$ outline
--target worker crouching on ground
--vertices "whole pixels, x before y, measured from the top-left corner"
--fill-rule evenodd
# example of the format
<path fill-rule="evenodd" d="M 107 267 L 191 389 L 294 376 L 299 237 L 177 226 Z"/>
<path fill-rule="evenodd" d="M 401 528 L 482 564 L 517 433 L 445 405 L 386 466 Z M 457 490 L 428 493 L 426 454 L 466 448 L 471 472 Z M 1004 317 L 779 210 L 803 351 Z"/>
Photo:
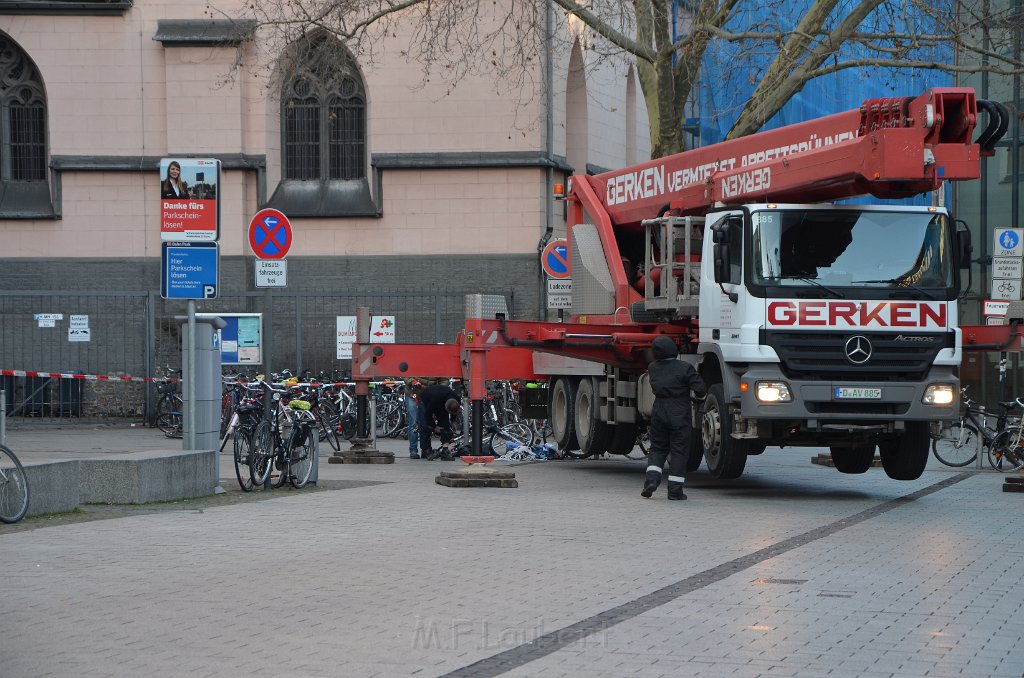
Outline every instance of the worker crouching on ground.
<path fill-rule="evenodd" d="M 431 451 L 431 436 L 433 432 L 439 434 L 442 445 L 451 442 L 453 438 L 454 419 L 461 411 L 461 405 L 456 392 L 445 384 L 438 384 L 427 387 L 420 396 L 421 403 L 422 423 L 419 439 L 421 454 L 422 458 L 432 460 L 437 458 L 452 459 L 452 455 L 443 447 L 437 451 Z"/>
<path fill-rule="evenodd" d="M 652 352 L 655 359 L 649 366 L 648 371 L 651 388 L 655 396 L 650 425 L 651 446 L 645 482 L 641 495 L 646 498 L 650 498 L 660 485 L 666 458 L 669 462 L 668 500 L 685 500 L 686 496 L 683 491 L 691 433 L 691 389 L 698 398 L 706 397 L 706 387 L 692 364 L 678 360 L 678 350 L 673 340 L 666 336 L 659 336 L 652 343 Z"/>

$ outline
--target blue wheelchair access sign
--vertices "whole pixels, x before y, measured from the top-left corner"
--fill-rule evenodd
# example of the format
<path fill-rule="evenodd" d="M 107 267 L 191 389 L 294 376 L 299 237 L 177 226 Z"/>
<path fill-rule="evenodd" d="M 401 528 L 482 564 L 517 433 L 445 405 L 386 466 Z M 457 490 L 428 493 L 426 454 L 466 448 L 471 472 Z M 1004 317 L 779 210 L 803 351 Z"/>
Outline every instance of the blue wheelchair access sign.
<path fill-rule="evenodd" d="M 217 297 L 219 278 L 219 242 L 163 242 L 161 256 L 161 297 L 167 299 L 212 299 Z"/>

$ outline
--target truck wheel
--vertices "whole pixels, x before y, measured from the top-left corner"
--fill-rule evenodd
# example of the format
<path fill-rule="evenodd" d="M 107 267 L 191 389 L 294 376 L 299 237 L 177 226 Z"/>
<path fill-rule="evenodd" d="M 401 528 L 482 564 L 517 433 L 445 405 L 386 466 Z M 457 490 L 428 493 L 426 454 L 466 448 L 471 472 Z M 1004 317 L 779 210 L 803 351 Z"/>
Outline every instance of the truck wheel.
<path fill-rule="evenodd" d="M 600 411 L 597 384 L 595 379 L 585 377 L 579 383 L 576 395 L 575 420 L 576 435 L 581 451 L 588 456 L 593 456 L 607 452 L 611 435 L 611 426 L 605 422 L 600 420 Z M 635 440 L 635 432 L 633 438 Z"/>
<path fill-rule="evenodd" d="M 870 468 L 875 457 L 876 445 L 858 445 L 844 447 L 834 446 L 830 447 L 833 464 L 838 471 L 845 474 L 863 474 Z"/>
<path fill-rule="evenodd" d="M 742 475 L 747 457 L 747 442 L 730 437 L 733 427 L 733 420 L 726 401 L 722 384 L 713 384 L 710 388 L 704 405 L 701 426 L 701 432 L 704 454 L 709 473 L 715 478 L 726 479 L 735 479 Z"/>
<path fill-rule="evenodd" d="M 898 480 L 913 480 L 919 478 L 922 474 L 928 461 L 930 445 L 929 428 L 927 422 L 915 422 L 906 423 L 906 431 L 894 441 L 887 441 L 879 445 L 881 462 L 886 473 L 890 478 Z"/>
<path fill-rule="evenodd" d="M 687 459 L 686 470 L 689 473 L 695 472 L 700 466 L 703 456 L 703 446 L 701 429 L 697 427 L 691 427 L 690 442 Z"/>
<path fill-rule="evenodd" d="M 608 453 L 618 455 L 629 455 L 637 445 L 638 426 L 634 423 L 620 423 L 613 426 L 610 440 L 608 446 Z"/>
<path fill-rule="evenodd" d="M 579 444 L 576 436 L 574 424 L 574 413 L 576 394 L 576 384 L 571 377 L 558 377 L 551 386 L 550 401 L 550 422 L 553 440 L 560 450 L 567 451 L 579 449 Z"/>

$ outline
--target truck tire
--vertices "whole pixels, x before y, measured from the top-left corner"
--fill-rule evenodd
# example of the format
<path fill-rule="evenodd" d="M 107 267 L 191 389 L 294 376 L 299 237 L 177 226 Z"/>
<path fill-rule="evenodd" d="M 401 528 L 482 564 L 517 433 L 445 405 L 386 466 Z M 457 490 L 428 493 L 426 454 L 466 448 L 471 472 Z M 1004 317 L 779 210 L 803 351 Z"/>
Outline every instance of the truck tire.
<path fill-rule="evenodd" d="M 612 426 L 612 432 L 608 447 L 608 453 L 618 455 L 628 455 L 637 445 L 638 426 L 634 423 L 620 423 Z"/>
<path fill-rule="evenodd" d="M 846 474 L 863 474 L 871 467 L 874 459 L 876 446 L 870 444 L 866 445 L 846 446 L 831 446 L 830 450 L 834 467 L 840 472 Z"/>
<path fill-rule="evenodd" d="M 593 456 L 607 452 L 612 431 L 612 427 L 600 419 L 600 406 L 596 379 L 584 377 L 579 383 L 576 395 L 575 418 L 575 430 L 580 449 L 586 456 Z"/>
<path fill-rule="evenodd" d="M 701 432 L 704 456 L 709 472 L 713 477 L 721 479 L 735 479 L 742 475 L 747 458 L 747 441 L 732 438 L 733 422 L 722 384 L 713 384 L 709 389 L 702 413 Z"/>
<path fill-rule="evenodd" d="M 568 451 L 580 449 L 576 435 L 574 423 L 575 419 L 574 412 L 577 387 L 575 381 L 570 377 L 557 377 L 551 386 L 549 419 L 552 430 L 552 437 L 559 450 Z"/>
<path fill-rule="evenodd" d="M 703 459 L 703 444 L 701 431 L 700 427 L 691 427 L 690 444 L 687 460 L 686 471 L 689 473 L 695 472 L 700 466 Z"/>
<path fill-rule="evenodd" d="M 927 422 L 915 422 L 907 422 L 905 432 L 895 440 L 887 441 L 879 445 L 880 456 L 883 468 L 889 477 L 896 480 L 915 480 L 921 476 L 927 464 L 930 447 L 929 428 Z"/>

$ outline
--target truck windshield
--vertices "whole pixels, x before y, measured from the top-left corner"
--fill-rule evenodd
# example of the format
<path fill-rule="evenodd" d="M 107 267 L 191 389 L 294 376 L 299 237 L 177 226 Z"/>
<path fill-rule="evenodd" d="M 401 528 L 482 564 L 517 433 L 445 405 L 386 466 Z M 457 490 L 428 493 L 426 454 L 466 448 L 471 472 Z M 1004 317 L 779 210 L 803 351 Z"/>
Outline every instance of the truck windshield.
<path fill-rule="evenodd" d="M 953 286 L 948 221 L 944 214 L 909 212 L 814 210 L 762 210 L 752 214 L 752 283 L 756 285 L 807 287 L 898 287 L 920 290 L 927 288 L 947 288 Z"/>

